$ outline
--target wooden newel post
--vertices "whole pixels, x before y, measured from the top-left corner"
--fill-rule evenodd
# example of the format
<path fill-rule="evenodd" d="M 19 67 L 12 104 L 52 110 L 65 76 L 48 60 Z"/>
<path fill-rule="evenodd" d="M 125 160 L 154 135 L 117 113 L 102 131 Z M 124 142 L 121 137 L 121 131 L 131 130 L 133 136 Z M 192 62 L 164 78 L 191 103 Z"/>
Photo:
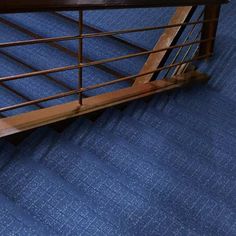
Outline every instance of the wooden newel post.
<path fill-rule="evenodd" d="M 81 90 L 83 86 L 83 67 L 81 67 L 83 63 L 83 31 L 83 12 L 81 9 L 79 12 L 79 37 L 80 35 L 79 42 L 78 60 L 79 67 L 78 80 L 78 90 Z M 79 94 L 79 104 L 82 105 L 83 105 L 83 95 L 81 91 Z"/>
<path fill-rule="evenodd" d="M 217 4 L 212 4 L 214 5 L 207 5 L 205 6 L 204 15 L 204 20 L 211 21 L 209 22 L 205 22 L 202 27 L 201 38 L 203 40 L 209 39 L 211 38 L 215 38 L 216 36 L 217 29 L 219 16 L 220 14 L 221 5 Z M 205 56 L 203 55 L 213 54 L 214 50 L 215 39 L 213 39 L 209 41 L 201 44 L 199 48 L 199 56 Z"/>

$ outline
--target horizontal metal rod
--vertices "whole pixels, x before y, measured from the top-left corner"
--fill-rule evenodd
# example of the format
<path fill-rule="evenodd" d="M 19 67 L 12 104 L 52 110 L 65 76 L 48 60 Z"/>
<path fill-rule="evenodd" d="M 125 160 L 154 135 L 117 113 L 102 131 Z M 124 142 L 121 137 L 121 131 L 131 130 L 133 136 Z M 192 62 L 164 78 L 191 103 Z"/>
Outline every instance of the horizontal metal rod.
<path fill-rule="evenodd" d="M 28 106 L 40 103 L 45 102 L 52 100 L 61 98 L 73 95 L 77 93 L 77 90 L 73 90 L 68 92 L 58 94 L 56 95 L 49 96 L 44 98 L 34 100 L 25 102 L 18 104 L 6 107 L 0 109 L 0 112 L 5 112 L 9 110 L 17 109 L 19 108 Z"/>
<path fill-rule="evenodd" d="M 193 59 L 182 62 L 177 63 L 161 67 L 151 71 L 144 73 L 136 75 L 129 76 L 111 81 L 91 86 L 90 86 L 86 88 L 82 88 L 79 90 L 73 90 L 68 92 L 62 93 L 47 97 L 31 101 L 18 104 L 12 106 L 4 107 L 0 109 L 0 112 L 3 112 L 27 106 L 32 105 L 36 103 L 40 103 L 45 102 L 51 100 L 62 98 L 69 96 L 96 89 L 107 86 L 125 81 L 126 81 L 140 77 L 160 71 L 175 67 L 183 64 L 190 63 L 194 61 L 196 61 L 204 59 L 212 55 L 212 53 L 194 58 Z"/>
<path fill-rule="evenodd" d="M 1 54 L 11 59 L 12 60 L 13 60 L 20 65 L 21 65 L 26 68 L 30 69 L 31 71 L 35 71 L 38 70 L 34 67 L 30 65 L 25 62 L 22 61 L 18 58 L 6 52 L 2 51 L 0 51 L 0 55 Z M 47 79 L 51 81 L 61 87 L 68 90 L 73 90 L 73 87 L 72 87 L 68 85 L 64 82 L 56 79 L 48 75 L 44 75 L 45 79 Z"/>
<path fill-rule="evenodd" d="M 190 22 L 185 22 L 185 23 L 169 25 L 153 27 L 134 29 L 123 30 L 110 32 L 102 32 L 96 33 L 86 34 L 71 36 L 66 36 L 47 38 L 43 38 L 27 40 L 11 42 L 0 43 L 0 48 L 12 47 L 17 46 L 22 46 L 35 44 L 44 43 L 50 43 L 63 41 L 67 41 L 80 39 L 85 38 L 94 38 L 108 36 L 112 36 L 120 34 L 124 34 L 137 32 L 148 31 L 164 29 L 169 28 L 182 26 L 187 25 L 193 25 L 213 22 L 219 20 L 217 19 L 209 19 L 211 20 L 206 20 Z"/>
<path fill-rule="evenodd" d="M 80 37 L 76 35 L 77 36 L 66 36 L 56 37 L 48 38 L 34 39 L 26 40 L 11 42 L 0 43 L 0 48 L 10 47 L 17 46 L 32 45 L 32 44 L 49 43 L 54 42 L 65 41 L 74 40 L 80 38 Z"/>
<path fill-rule="evenodd" d="M 7 85 L 3 83 L 0 83 L 0 87 L 1 86 L 6 89 L 10 92 L 23 99 L 23 100 L 30 101 L 31 99 L 27 96 L 14 89 Z M 38 108 L 45 108 L 39 104 L 35 103 L 34 105 Z"/>
<path fill-rule="evenodd" d="M 184 64 L 189 63 L 196 61 L 198 61 L 206 58 L 212 55 L 212 53 L 210 53 L 205 55 L 197 57 L 196 57 L 192 59 L 184 61 L 185 62 L 180 62 L 172 64 L 157 68 L 157 69 L 145 73 L 129 76 L 122 78 L 107 82 L 97 85 L 86 87 L 88 88 L 83 88 L 83 90 L 82 92 L 99 88 L 114 84 L 125 81 L 134 79 L 151 74 L 165 70 L 171 68 Z M 79 90 L 78 92 L 80 92 Z"/>
<path fill-rule="evenodd" d="M 96 66 L 96 65 L 109 63 L 122 60 L 128 59 L 136 57 L 148 55 L 165 51 L 174 49 L 188 46 L 197 44 L 204 43 L 214 40 L 215 38 L 212 37 L 212 38 L 201 40 L 189 42 L 182 44 L 172 46 L 156 50 L 151 50 L 149 51 L 136 53 L 130 54 L 123 56 L 112 58 L 101 60 L 89 63 L 84 63 L 80 65 L 83 67 Z"/>
<path fill-rule="evenodd" d="M 37 33 L 35 33 L 19 25 L 0 17 L 0 23 L 4 24 L 8 26 L 29 36 L 36 39 L 43 39 L 43 36 Z M 54 42 L 51 42 L 49 45 L 54 48 L 55 48 L 71 57 L 77 58 L 77 52 L 74 52 L 74 51 L 62 46 L 58 43 Z M 101 64 L 98 68 L 114 76 L 115 77 L 121 78 L 125 76 L 123 73 L 119 72 L 118 71 L 102 65 Z M 89 62 L 93 61 L 92 59 L 86 56 L 85 58 L 84 56 L 85 61 Z"/>
<path fill-rule="evenodd" d="M 61 67 L 50 69 L 33 72 L 16 75 L 12 76 L 8 76 L 0 78 L 0 82 L 2 82 L 20 79 L 27 77 L 30 77 L 52 73 L 77 69 L 91 66 L 95 66 L 103 64 L 117 61 L 136 57 L 140 56 L 153 54 L 156 53 L 173 49 L 181 47 L 193 45 L 194 44 L 205 43 L 209 41 L 216 39 L 214 38 L 210 38 L 208 39 L 190 42 L 184 44 L 176 45 L 169 47 L 157 50 L 153 50 L 144 52 L 136 53 L 109 59 L 101 60 L 93 62 L 88 63 L 84 63 L 77 65 L 73 65 Z"/>
<path fill-rule="evenodd" d="M 118 42 L 129 46 L 140 51 L 144 51 L 146 50 L 145 48 L 138 45 L 130 42 L 126 40 L 119 37 L 114 36 L 112 35 L 113 36 L 108 36 L 109 38 Z M 59 12 L 54 12 L 50 13 L 53 14 L 70 22 L 71 23 L 78 24 L 77 20 L 74 19 Z M 84 24 L 83 22 L 84 27 L 93 32 L 100 33 L 104 32 L 103 31 L 89 24 L 84 22 Z"/>
<path fill-rule="evenodd" d="M 199 24 L 207 23 L 216 22 L 218 21 L 218 17 L 214 19 L 203 20 L 199 21 L 187 22 L 176 24 L 166 25 L 162 26 L 150 27 L 141 28 L 131 29 L 122 30 L 99 33 L 83 34 L 82 37 L 87 38 L 91 38 L 108 36 L 112 36 L 120 34 L 125 34 L 141 32 L 148 31 L 160 30 L 162 29 L 173 28 L 183 26 L 185 26 Z"/>
<path fill-rule="evenodd" d="M 36 76 L 48 74 L 53 73 L 62 72 L 62 71 L 78 69 L 80 67 L 77 65 L 72 65 L 68 66 L 60 67 L 57 68 L 49 69 L 38 71 L 26 73 L 12 76 L 8 76 L 0 78 L 0 82 L 10 81 L 20 79 Z"/>

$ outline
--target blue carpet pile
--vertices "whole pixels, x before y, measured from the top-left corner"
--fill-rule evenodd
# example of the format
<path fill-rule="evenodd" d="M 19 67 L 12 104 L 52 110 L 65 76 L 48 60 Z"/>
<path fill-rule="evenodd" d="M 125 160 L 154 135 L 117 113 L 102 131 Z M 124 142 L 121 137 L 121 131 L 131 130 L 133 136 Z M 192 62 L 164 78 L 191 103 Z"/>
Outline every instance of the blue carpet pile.
<path fill-rule="evenodd" d="M 199 69 L 210 74 L 212 78 L 208 85 L 188 90 L 179 90 L 169 94 L 157 95 L 147 102 L 137 101 L 130 104 L 124 109 L 108 109 L 94 121 L 81 118 L 71 124 L 67 129 L 60 133 L 48 127 L 38 129 L 16 147 L 5 140 L 0 140 L 0 235 L 127 235 L 168 235 L 194 235 L 231 236 L 236 235 L 236 84 L 236 69 L 235 65 L 236 49 L 236 17 L 235 13 L 236 1 L 223 7 L 216 45 L 216 55 L 209 62 L 199 64 Z M 55 45 L 26 46 L 24 51 L 20 48 L 0 50 L 0 77 L 66 65 L 75 64 L 77 43 L 69 41 Z M 1 15 L 1 42 L 33 38 L 26 31 L 32 31 L 35 37 L 46 37 L 62 35 L 76 34 L 78 14 L 74 12 L 19 14 Z M 6 85 L 20 92 L 24 97 L 16 95 L 4 86 L 0 86 L 1 94 L 1 107 L 32 99 L 36 99 L 76 88 L 77 70 L 7 82 Z M 137 26 L 137 15 L 140 20 L 138 27 L 142 27 L 159 24 L 165 24 L 174 9 L 151 9 L 147 10 L 117 10 L 86 12 L 85 17 L 85 32 L 93 32 L 94 28 L 106 31 Z M 151 49 L 160 33 L 147 33 L 123 35 L 120 39 L 108 37 L 88 40 L 85 45 L 85 52 L 87 60 L 98 60 L 140 51 L 140 48 Z M 107 64 L 106 68 L 94 67 L 86 69 L 84 75 L 85 86 L 108 81 L 120 75 L 125 76 L 137 73 L 145 61 L 145 56 L 133 59 Z M 85 93 L 89 96 L 130 86 L 127 81 L 116 85 Z M 43 108 L 76 99 L 74 96 L 40 104 Z M 2 114 L 9 116 L 22 112 L 38 109 L 35 105 Z M 134 46 L 124 44 L 123 40 L 130 41 Z"/>

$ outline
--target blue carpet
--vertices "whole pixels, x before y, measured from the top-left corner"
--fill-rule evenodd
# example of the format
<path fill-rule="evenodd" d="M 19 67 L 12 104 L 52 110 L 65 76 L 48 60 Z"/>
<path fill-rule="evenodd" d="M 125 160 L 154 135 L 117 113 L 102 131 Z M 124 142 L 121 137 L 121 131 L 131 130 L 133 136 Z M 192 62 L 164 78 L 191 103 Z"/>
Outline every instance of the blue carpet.
<path fill-rule="evenodd" d="M 130 104 L 123 110 L 108 109 L 95 122 L 82 117 L 71 124 L 67 129 L 60 133 L 47 127 L 36 130 L 18 145 L 14 146 L 5 140 L 0 140 L 0 235 L 139 235 L 155 236 L 160 235 L 207 235 L 211 236 L 236 235 L 236 116 L 235 69 L 235 29 L 235 12 L 236 2 L 223 7 L 219 30 L 215 57 L 205 63 L 198 64 L 200 69 L 209 73 L 212 77 L 208 85 L 188 90 L 180 90 L 167 94 L 154 96 L 149 102 L 137 101 Z M 0 76 L 30 72 L 33 65 L 37 70 L 76 63 L 76 58 L 52 45 L 41 45 L 40 47 L 28 46 L 23 51 L 18 48 L 2 50 L 0 62 L 1 66 Z M 125 10 L 85 12 L 86 32 L 93 32 L 89 26 L 106 31 L 134 27 L 137 15 L 141 20 L 138 27 L 160 24 L 167 22 L 174 9 L 137 9 L 130 11 Z M 1 15 L 4 19 L 44 37 L 75 34 L 77 30 L 76 23 L 64 17 L 66 16 L 74 20 L 78 20 L 78 12 L 61 12 L 57 14 L 49 13 Z M 74 89 L 77 85 L 77 70 L 51 74 L 49 78 L 45 76 L 39 76 L 29 79 L 8 82 L 5 84 L 32 99 L 68 91 L 66 87 L 57 82 L 61 82 Z M 137 48 L 129 46 L 113 38 L 96 39 L 93 47 L 89 40 L 85 48 L 86 56 L 93 60 L 136 52 Z M 107 68 L 125 75 L 137 73 L 146 58 L 137 58 L 123 62 L 107 64 Z M 145 48 L 151 48 L 160 32 L 151 32 L 147 34 L 134 34 L 119 36 L 123 39 Z M 86 68 L 84 82 L 86 86 L 115 79 L 115 77 L 99 68 Z M 0 23 L 0 29 L 2 33 L 1 42 L 31 38 L 26 34 Z M 6 106 L 27 100 L 16 95 L 6 88 L 1 86 L 1 106 Z M 93 95 L 129 86 L 128 82 L 90 92 L 85 95 Z M 77 47 L 76 43 L 67 42 L 58 44 L 74 54 Z M 40 104 L 46 107 L 74 99 L 75 96 Z M 34 110 L 36 105 L 3 114 L 9 116 L 22 112 Z"/>

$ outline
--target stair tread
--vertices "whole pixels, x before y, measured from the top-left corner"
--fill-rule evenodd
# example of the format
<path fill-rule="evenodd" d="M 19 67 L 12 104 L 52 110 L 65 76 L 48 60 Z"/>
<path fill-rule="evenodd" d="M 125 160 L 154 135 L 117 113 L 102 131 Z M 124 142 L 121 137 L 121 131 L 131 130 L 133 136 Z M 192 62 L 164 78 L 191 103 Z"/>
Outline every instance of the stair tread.
<path fill-rule="evenodd" d="M 10 161 L 13 154 L 16 148 L 8 142 L 4 140 L 0 140 L 0 151 L 1 149 L 0 154 L 0 170 Z"/>
<path fill-rule="evenodd" d="M 1 220 L 0 229 L 0 234 L 3 235 L 56 235 L 52 232 L 51 232 L 49 228 L 47 228 L 32 218 L 25 212 L 21 209 L 17 207 L 14 203 L 5 196 L 2 194 L 0 194 L 0 222 Z"/>
<path fill-rule="evenodd" d="M 93 233 L 97 230 L 98 234 L 104 233 L 108 233 L 112 230 L 111 226 L 102 219 L 96 215 L 92 209 L 92 206 L 87 206 L 85 199 L 81 196 L 75 193 L 73 189 L 60 178 L 42 166 L 27 158 L 19 158 L 19 160 L 15 160 L 4 169 L 0 175 L 0 183 L 2 191 L 18 205 L 25 209 L 32 215 L 43 223 L 47 225 L 57 232 L 63 234 L 67 233 L 72 234 Z M 69 219 L 71 223 L 67 223 Z M 14 175 L 11 174 L 13 171 Z"/>
<path fill-rule="evenodd" d="M 173 142 L 180 146 L 184 149 L 196 154 L 198 153 L 212 164 L 216 170 L 221 172 L 222 168 L 224 169 L 226 174 L 230 172 L 230 173 L 234 175 L 235 171 L 234 155 L 236 150 L 235 147 L 235 139 L 225 139 L 224 136 L 212 135 L 214 134 L 209 135 L 205 134 L 204 136 L 199 132 L 188 127 L 188 125 L 175 120 L 175 117 L 167 115 L 159 110 L 156 110 L 151 107 L 148 107 L 148 104 L 139 105 L 134 112 L 132 112 L 131 116 L 138 121 L 140 121 L 144 124 L 148 126 L 153 127 L 159 131 L 161 131 L 163 135 L 168 135 L 170 139 L 172 137 Z M 129 114 L 129 107 L 125 110 L 125 114 Z"/>
<path fill-rule="evenodd" d="M 234 143 L 235 141 L 235 136 L 234 127 L 232 126 L 228 127 L 227 122 L 224 123 L 220 122 L 217 123 L 216 120 L 212 119 L 212 120 L 208 117 L 206 118 L 205 116 L 195 112 L 188 109 L 181 104 L 181 105 L 177 103 L 167 103 L 164 107 L 160 107 L 157 101 L 156 109 L 166 114 L 173 119 L 179 122 L 180 122 L 193 130 L 197 132 L 204 133 L 204 135 L 208 136 L 209 138 L 213 136 L 221 138 L 223 140 L 225 140 L 230 143 L 230 142 Z M 152 106 L 150 107 L 154 107 L 156 106 Z"/>
<path fill-rule="evenodd" d="M 148 179 L 144 177 L 146 175 L 142 173 L 139 176 L 140 170 L 138 171 L 140 167 L 139 163 L 135 161 L 136 159 L 133 160 L 129 158 L 129 164 L 127 161 L 128 155 L 132 155 L 128 150 L 122 147 L 121 143 L 116 143 L 116 146 L 121 146 L 123 152 L 117 153 L 114 158 L 114 154 L 115 150 L 111 148 L 113 153 L 105 153 L 100 149 L 107 150 L 106 148 L 104 149 L 104 145 L 111 146 L 103 138 L 99 143 L 94 134 L 94 129 L 91 136 L 89 140 L 87 134 L 82 141 L 78 138 L 74 137 L 74 142 L 78 145 L 95 152 L 97 156 L 100 156 L 100 158 L 105 164 L 108 157 L 108 162 L 112 165 L 120 170 L 120 175 L 125 177 L 126 181 L 122 181 L 127 187 L 133 191 L 135 191 L 137 195 L 140 195 L 149 202 L 153 198 L 151 189 L 146 187 L 145 187 L 145 191 L 141 188 L 144 188 L 142 183 L 142 179 L 145 178 L 148 184 L 150 184 Z M 155 204 L 163 208 L 162 203 L 155 199 Z M 99 130 L 102 136 L 99 137 L 106 137 L 104 133 Z M 176 218 L 176 213 L 169 214 Z M 94 144 L 92 147 L 90 144 L 92 139 Z M 112 137 L 108 137 L 108 142 L 110 138 L 112 141 Z M 127 185 L 129 181 L 133 184 Z M 79 133 L 78 129 L 75 133 Z M 109 162 L 109 158 L 113 159 L 113 162 L 111 159 Z M 124 179 L 121 177 L 119 177 L 119 179 Z M 116 164 L 116 160 L 117 162 L 119 164 Z"/>
<path fill-rule="evenodd" d="M 127 185 L 127 179 L 120 175 L 116 175 L 117 171 L 112 166 L 108 165 L 108 166 L 93 153 L 87 151 L 78 145 L 74 146 L 69 141 L 65 141 L 66 137 L 64 133 L 60 136 L 60 140 L 55 141 L 55 137 L 54 132 L 52 132 L 39 144 L 40 138 L 33 141 L 34 143 L 38 143 L 36 150 L 32 153 L 31 158 L 39 162 L 52 171 L 55 172 L 72 185 L 77 191 L 85 193 L 88 200 L 94 206 L 93 209 L 96 213 L 101 215 L 115 225 L 119 224 L 119 228 L 124 230 L 124 233 L 130 232 L 137 233 L 143 230 L 146 233 L 154 231 L 166 230 L 164 226 L 170 224 L 169 231 L 173 230 L 181 233 L 189 231 L 182 226 L 177 220 L 161 210 L 149 204 L 141 198 L 137 196 L 137 193 L 132 193 L 131 189 L 133 182 Z M 158 219 L 165 218 L 162 221 L 163 226 L 155 226 L 145 229 L 143 225 L 146 218 L 154 214 Z M 29 138 L 21 148 L 32 145 L 32 138 Z M 31 136 L 44 136 L 42 131 L 38 131 Z M 45 128 L 44 132 L 49 134 L 49 131 Z M 84 125 L 83 121 L 80 125 Z"/>
<path fill-rule="evenodd" d="M 187 108 L 203 114 L 208 117 L 209 116 L 214 116 L 215 120 L 217 118 L 223 120 L 221 121 L 225 120 L 222 118 L 228 117 L 227 121 L 229 122 L 233 121 L 235 125 L 233 118 L 236 114 L 236 106 L 234 102 L 230 100 L 230 99 L 218 94 L 218 93 L 207 88 L 202 88 L 198 89 L 194 89 L 191 91 L 182 92 L 171 101 L 178 103 L 182 105 L 187 107 Z"/>
<path fill-rule="evenodd" d="M 78 190 L 82 189 L 86 194 L 88 199 L 92 197 L 92 203 L 96 202 L 96 210 L 94 206 L 94 211 L 98 212 L 105 218 L 109 219 L 109 221 L 118 226 L 125 234 L 133 232 L 133 234 L 137 234 L 143 230 L 143 225 L 147 217 L 153 214 L 160 219 L 163 217 L 162 224 L 169 225 L 167 224 L 176 225 L 175 230 L 180 229 L 185 233 L 185 229 L 173 217 L 169 217 L 166 213 L 159 209 L 150 205 L 137 195 L 130 190 L 127 186 L 131 187 L 131 183 L 126 186 L 120 180 L 121 176 L 117 175 L 115 170 L 110 166 L 105 165 L 94 153 L 86 150 L 78 145 L 74 146 L 70 143 L 65 143 L 64 137 L 57 144 L 41 161 L 45 166 L 55 171 L 70 183 Z M 164 230 L 163 226 L 157 228 L 153 227 L 145 229 L 145 233 L 160 229 Z M 123 182 L 127 182 L 127 179 L 123 178 Z"/>
<path fill-rule="evenodd" d="M 108 134 L 105 135 L 101 130 L 97 131 L 97 134 L 95 134 L 97 127 L 90 133 L 90 137 L 86 136 L 82 142 L 84 147 L 94 149 L 99 156 L 99 152 L 102 158 L 110 158 L 110 161 L 116 165 L 124 174 L 132 177 L 132 175 L 140 181 L 144 181 L 143 185 L 146 189 L 147 192 L 152 187 L 154 183 L 155 188 L 154 192 L 159 191 L 157 186 L 161 187 L 156 183 L 156 186 L 153 181 L 161 178 L 159 177 L 149 179 L 151 175 L 152 176 L 153 162 L 151 166 L 148 162 L 144 162 L 141 160 L 146 158 L 140 154 L 140 149 L 136 152 L 132 152 L 131 144 L 127 145 L 125 150 L 124 145 L 116 139 L 114 141 L 112 136 L 106 137 Z M 205 196 L 208 200 L 213 202 L 217 205 L 229 210 L 230 211 L 228 207 L 224 204 L 219 203 L 213 199 L 209 200 L 209 196 L 207 197 L 202 192 L 198 192 L 203 200 Z M 158 201 L 162 200 L 160 204 L 162 204 L 166 207 L 170 207 L 170 199 L 166 200 L 161 198 L 161 193 L 158 194 L 158 199 L 154 199 L 153 201 Z M 155 168 L 159 168 L 159 172 L 155 169 L 159 175 L 163 174 L 164 175 L 163 179 L 169 179 L 168 174 L 164 172 L 168 170 L 166 169 L 161 171 L 160 167 L 156 163 Z M 182 215 L 178 215 L 178 217 L 182 217 L 182 220 L 188 221 L 189 220 L 191 221 L 194 217 L 188 220 L 184 217 L 182 212 Z M 205 222 L 202 222 L 201 226 L 203 231 Z M 191 190 L 193 184 L 189 181 L 190 187 Z M 178 214 L 178 206 L 174 213 Z M 92 140 L 95 145 L 92 146 L 90 145 Z M 172 207 L 168 210 L 173 211 Z M 149 161 L 151 157 L 147 156 Z M 189 188 L 187 192 L 191 192 Z M 185 187 L 187 182 L 184 182 Z M 129 146 L 131 150 L 129 152 Z M 185 209 L 188 213 L 189 214 L 188 210 Z M 231 213 L 227 214 L 230 216 Z"/>
<path fill-rule="evenodd" d="M 180 148 L 181 142 L 176 145 L 171 145 L 168 139 L 170 135 L 165 128 L 159 135 L 158 133 L 162 129 L 161 125 L 156 129 L 153 127 L 149 128 L 146 124 L 145 126 L 139 122 L 134 122 L 136 121 L 127 116 L 123 116 L 122 119 L 117 119 L 109 122 L 110 126 L 112 122 L 114 126 L 107 128 L 114 132 L 120 135 L 124 135 L 125 138 L 131 141 L 137 145 L 145 147 L 153 150 L 158 149 L 161 157 L 160 149 L 164 150 L 162 156 L 166 155 L 171 152 L 176 154 L 181 153 L 185 164 L 188 166 L 186 171 L 186 165 L 183 165 L 185 169 L 182 170 L 180 166 L 181 160 L 171 160 L 170 163 L 174 164 L 180 168 L 180 173 L 188 171 L 188 175 L 192 177 L 191 181 L 197 180 L 197 184 L 204 186 L 205 190 L 214 192 L 214 195 L 220 198 L 227 192 L 230 196 L 227 202 L 231 203 L 232 201 L 231 197 L 233 197 L 236 192 L 233 190 L 236 183 L 235 180 L 235 175 L 225 175 L 220 172 L 218 173 L 212 165 L 205 160 L 205 155 L 199 156 L 198 155 L 197 151 L 193 152 L 190 147 L 189 152 L 181 152 L 181 150 L 185 150 L 185 148 Z M 162 145 L 157 148 L 151 147 L 154 146 L 155 142 L 162 143 Z M 132 122 L 135 127 L 135 131 L 128 128 Z M 164 149 L 164 142 L 166 142 L 166 146 L 170 148 L 169 152 Z M 223 181 L 218 185 L 215 181 L 216 177 L 219 180 Z M 125 128 L 131 131 L 125 133 Z M 136 132 L 137 140 L 136 142 L 134 134 Z M 209 179 L 206 185 L 205 179 Z M 143 135 L 141 135 L 141 131 L 143 128 Z M 215 176 L 213 180 L 211 176 Z M 160 138 L 160 136 L 164 137 L 166 138 Z M 147 143 L 143 141 L 148 140 Z M 212 157 L 210 154 L 209 159 Z M 227 187 L 226 185 L 231 182 Z M 114 125 L 118 121 L 120 122 Z M 235 163 L 232 162 L 231 165 Z M 225 187 L 228 189 L 226 191 Z M 111 117 L 111 114 L 108 116 Z M 172 137 L 175 138 L 175 136 Z"/>

